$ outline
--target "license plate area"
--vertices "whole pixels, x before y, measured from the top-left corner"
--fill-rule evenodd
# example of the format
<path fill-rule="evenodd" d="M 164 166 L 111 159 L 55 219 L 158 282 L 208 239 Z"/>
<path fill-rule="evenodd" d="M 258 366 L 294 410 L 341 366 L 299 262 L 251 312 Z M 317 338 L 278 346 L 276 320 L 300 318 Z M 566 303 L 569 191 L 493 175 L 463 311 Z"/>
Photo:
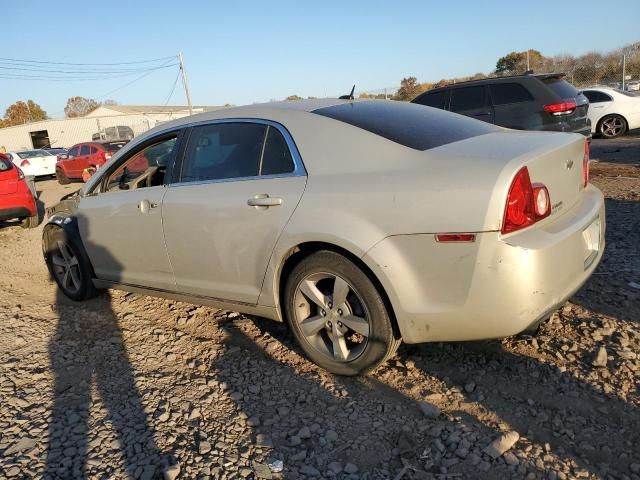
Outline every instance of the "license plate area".
<path fill-rule="evenodd" d="M 600 217 L 598 216 L 588 227 L 584 229 L 582 233 L 584 248 L 584 268 L 585 270 L 590 267 L 597 257 L 600 248 L 601 240 L 601 226 Z"/>

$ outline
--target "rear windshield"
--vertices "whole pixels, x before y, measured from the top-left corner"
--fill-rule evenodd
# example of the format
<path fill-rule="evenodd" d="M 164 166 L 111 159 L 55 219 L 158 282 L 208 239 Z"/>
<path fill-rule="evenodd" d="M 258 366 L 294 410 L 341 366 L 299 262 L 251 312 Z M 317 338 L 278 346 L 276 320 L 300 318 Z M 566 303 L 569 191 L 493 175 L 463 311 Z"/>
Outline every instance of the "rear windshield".
<path fill-rule="evenodd" d="M 119 150 L 125 145 L 126 145 L 126 142 L 114 142 L 112 143 L 107 143 L 102 145 L 105 149 L 106 150 L 110 152 L 115 152 Z"/>
<path fill-rule="evenodd" d="M 21 159 L 25 159 L 32 158 L 49 156 L 50 154 L 47 152 L 43 150 L 33 150 L 31 151 L 17 152 L 17 154 Z"/>
<path fill-rule="evenodd" d="M 360 101 L 321 108 L 312 112 L 317 114 L 347 123 L 365 130 L 407 147 L 422 151 L 469 138 L 498 131 L 499 129 L 493 125 L 438 109 L 409 103 L 379 100 L 381 101 Z"/>
<path fill-rule="evenodd" d="M 549 87 L 558 95 L 562 98 L 574 98 L 580 93 L 573 85 L 559 77 L 547 77 L 540 80 Z"/>

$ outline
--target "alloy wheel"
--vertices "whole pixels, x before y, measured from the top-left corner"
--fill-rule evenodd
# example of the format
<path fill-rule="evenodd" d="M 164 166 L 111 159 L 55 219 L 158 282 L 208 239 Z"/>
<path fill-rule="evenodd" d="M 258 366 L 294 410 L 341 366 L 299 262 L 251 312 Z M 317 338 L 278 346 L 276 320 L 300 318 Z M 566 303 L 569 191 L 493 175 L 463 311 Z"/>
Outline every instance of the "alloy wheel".
<path fill-rule="evenodd" d="M 371 333 L 370 320 L 370 315 L 359 293 L 341 276 L 331 273 L 314 273 L 304 278 L 296 287 L 294 302 L 294 313 L 295 319 L 305 339 L 312 347 L 330 360 L 341 362 L 351 361 L 358 357 L 366 347 Z"/>
<path fill-rule="evenodd" d="M 614 137 L 621 134 L 624 129 L 624 123 L 621 118 L 617 117 L 611 117 L 604 120 L 602 124 L 601 131 L 602 134 L 607 137 Z"/>
<path fill-rule="evenodd" d="M 59 283 L 64 289 L 73 294 L 79 292 L 81 285 L 81 280 L 80 265 L 77 257 L 72 248 L 64 241 L 58 240 L 57 245 L 58 249 L 52 253 L 51 259 L 53 266 L 53 271 Z"/>

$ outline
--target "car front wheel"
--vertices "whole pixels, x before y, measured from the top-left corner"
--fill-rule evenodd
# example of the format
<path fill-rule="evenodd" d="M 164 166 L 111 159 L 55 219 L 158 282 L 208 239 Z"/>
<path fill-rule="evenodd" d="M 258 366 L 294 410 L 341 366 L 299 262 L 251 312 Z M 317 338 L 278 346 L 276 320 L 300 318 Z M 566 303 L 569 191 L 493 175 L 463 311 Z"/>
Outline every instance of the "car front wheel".
<path fill-rule="evenodd" d="M 59 228 L 55 228 L 46 233 L 46 260 L 47 266 L 52 276 L 64 294 L 71 299 L 78 301 L 89 299 L 97 294 L 97 290 L 94 286 L 92 280 L 92 271 L 88 260 L 79 246 L 65 231 Z"/>
<path fill-rule="evenodd" d="M 58 168 L 57 167 L 55 175 L 57 179 L 59 184 L 64 185 L 68 185 L 71 181 L 66 175 L 64 171 L 62 169 Z"/>
<path fill-rule="evenodd" d="M 313 362 L 331 372 L 340 375 L 354 375 L 363 374 L 374 369 L 393 355 L 401 342 L 399 336 L 395 334 L 389 313 L 380 292 L 365 273 L 346 257 L 331 251 L 319 251 L 303 259 L 294 268 L 288 278 L 285 289 L 285 311 L 287 321 L 299 345 Z"/>
<path fill-rule="evenodd" d="M 626 121 L 621 116 L 617 115 L 607 115 L 600 121 L 599 126 L 599 133 L 605 138 L 614 138 L 624 134 L 626 132 L 627 126 Z"/>

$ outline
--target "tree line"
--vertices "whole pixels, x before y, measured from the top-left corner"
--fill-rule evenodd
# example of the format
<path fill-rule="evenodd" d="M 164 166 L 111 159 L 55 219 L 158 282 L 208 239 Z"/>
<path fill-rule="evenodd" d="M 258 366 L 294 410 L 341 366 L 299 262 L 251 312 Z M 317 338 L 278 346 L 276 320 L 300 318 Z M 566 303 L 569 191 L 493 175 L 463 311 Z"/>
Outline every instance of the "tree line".
<path fill-rule="evenodd" d="M 5 112 L 4 118 L 0 119 L 0 128 L 8 127 L 37 121 L 46 120 L 50 118 L 45 110 L 30 98 L 26 102 L 21 100 L 17 101 L 8 107 Z M 75 96 L 68 99 L 64 108 L 65 116 L 68 118 L 82 117 L 90 113 L 102 105 L 117 105 L 117 102 L 113 100 L 106 100 L 102 102 L 79 96 Z"/>

